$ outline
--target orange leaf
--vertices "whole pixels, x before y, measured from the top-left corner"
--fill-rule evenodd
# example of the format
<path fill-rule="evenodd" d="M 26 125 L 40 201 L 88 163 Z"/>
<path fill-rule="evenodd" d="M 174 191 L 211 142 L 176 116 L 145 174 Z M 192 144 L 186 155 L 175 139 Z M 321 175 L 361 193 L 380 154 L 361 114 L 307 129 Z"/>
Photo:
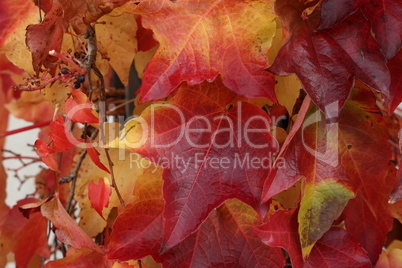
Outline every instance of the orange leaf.
<path fill-rule="evenodd" d="M 99 119 L 93 112 L 93 104 L 82 91 L 78 90 L 73 90 L 71 93 L 72 98 L 67 99 L 65 103 L 65 108 L 67 116 L 74 122 L 87 123 L 99 123 Z"/>
<path fill-rule="evenodd" d="M 56 230 L 55 232 L 57 237 L 60 241 L 73 247 L 80 249 L 84 247 L 91 249 L 99 253 L 103 254 L 104 252 L 99 246 L 95 244 L 91 238 L 86 234 L 68 214 L 65 209 L 62 205 L 57 197 L 52 197 L 48 201 L 41 205 L 41 209 L 42 215 L 52 222 Z"/>
<path fill-rule="evenodd" d="M 58 163 L 55 154 L 56 151 L 48 147 L 44 141 L 40 140 L 36 140 L 35 144 L 34 145 L 36 149 L 36 153 L 40 156 L 43 162 L 51 169 L 59 172 L 58 167 Z"/>
<path fill-rule="evenodd" d="M 110 173 L 109 169 L 101 163 L 101 162 L 99 158 L 100 153 L 93 147 L 91 143 L 86 143 L 87 151 L 87 152 L 91 159 L 95 164 L 97 166 L 101 169 L 109 173 Z"/>

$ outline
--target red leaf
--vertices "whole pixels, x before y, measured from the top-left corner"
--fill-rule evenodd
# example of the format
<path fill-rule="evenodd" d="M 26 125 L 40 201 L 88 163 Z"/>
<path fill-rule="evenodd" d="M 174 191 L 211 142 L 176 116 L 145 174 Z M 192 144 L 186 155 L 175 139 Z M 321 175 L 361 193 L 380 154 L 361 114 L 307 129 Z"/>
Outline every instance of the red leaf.
<path fill-rule="evenodd" d="M 390 94 L 391 98 L 390 103 L 390 113 L 392 113 L 402 101 L 402 75 L 401 77 L 402 69 L 402 50 L 400 50 L 393 58 L 388 61 L 387 65 L 390 71 L 391 77 Z"/>
<path fill-rule="evenodd" d="M 254 231 L 262 241 L 264 243 L 271 246 L 284 248 L 288 253 L 291 259 L 292 267 L 297 268 L 303 268 L 303 260 L 301 254 L 301 248 L 299 240 L 298 227 L 297 214 L 298 210 L 297 208 L 289 210 L 280 210 L 270 216 L 269 221 L 260 226 L 254 227 Z"/>
<path fill-rule="evenodd" d="M 323 0 L 322 4 L 320 28 L 329 28 L 337 24 L 343 20 L 348 16 L 356 11 L 360 7 L 370 2 L 370 0 L 339 0 L 335 1 L 331 0 Z"/>
<path fill-rule="evenodd" d="M 270 119 L 264 111 L 259 108 L 248 103 L 236 102 L 236 95 L 229 91 L 219 80 L 212 83 L 205 82 L 199 86 L 193 87 L 182 86 L 172 100 L 164 104 L 160 104 L 156 109 L 152 106 L 142 114 L 142 118 L 153 128 L 142 134 L 142 127 L 137 120 L 129 121 L 126 125 L 122 135 L 125 140 L 140 136 L 149 135 L 142 147 L 138 148 L 138 144 L 129 141 L 126 143 L 128 147 L 164 167 L 164 198 L 166 202 L 165 212 L 166 224 L 166 241 L 165 248 L 170 248 L 178 243 L 195 230 L 209 214 L 215 208 L 230 198 L 237 198 L 252 206 L 262 215 L 266 213 L 266 206 L 260 204 L 260 200 L 263 181 L 269 172 L 273 153 L 277 151 L 278 145 L 275 139 L 270 135 L 269 130 Z M 185 128 L 190 128 L 189 132 L 184 136 Z"/>
<path fill-rule="evenodd" d="M 26 39 L 26 43 L 32 54 L 33 67 L 36 73 L 38 74 L 43 64 L 46 68 L 50 67 L 51 63 L 55 62 L 58 59 L 49 55 L 49 51 L 54 50 L 59 51 L 61 47 L 64 33 L 63 8 L 61 4 L 57 1 L 54 2 L 51 10 L 45 17 L 42 23 L 34 25 L 29 25 L 27 28 Z"/>
<path fill-rule="evenodd" d="M 390 193 L 395 182 L 396 171 L 391 163 L 388 176 L 384 176 L 382 172 L 380 173 L 373 171 L 373 176 L 368 176 L 364 178 L 364 183 L 360 188 L 355 199 L 351 200 L 345 210 L 343 216 L 348 233 L 361 244 L 368 254 L 372 263 L 376 263 L 380 254 L 388 232 L 392 229 L 393 219 L 388 209 L 388 202 Z M 384 159 L 389 160 L 389 158 Z"/>
<path fill-rule="evenodd" d="M 71 133 L 64 119 L 61 115 L 57 115 L 56 120 L 52 121 L 49 125 L 50 132 L 49 133 L 49 138 L 53 141 L 52 145 L 52 149 L 58 152 L 63 152 L 73 147 L 79 143 L 79 142 Z"/>
<path fill-rule="evenodd" d="M 280 50 L 274 62 L 269 70 L 278 75 L 288 75 L 295 72 L 301 81 L 305 90 L 321 110 L 329 115 L 326 109 L 332 104 L 337 103 L 341 109 L 349 95 L 355 76 L 366 84 L 383 93 L 386 99 L 389 99 L 389 88 L 390 79 L 388 70 L 386 66 L 384 57 L 380 51 L 378 45 L 371 35 L 368 22 L 359 11 L 344 22 L 330 30 L 316 31 L 318 8 L 313 12 L 307 20 L 301 19 L 303 9 L 300 2 L 283 0 L 275 2 L 275 10 L 281 17 L 285 25 L 289 25 L 287 29 L 291 31 L 291 36 L 289 40 Z M 299 15 L 289 16 L 290 9 L 294 14 L 298 9 Z"/>
<path fill-rule="evenodd" d="M 89 183 L 88 188 L 88 197 L 91 203 L 91 205 L 97 212 L 104 220 L 102 212 L 103 208 L 107 207 L 109 203 L 109 198 L 112 192 L 112 191 L 111 187 L 109 183 L 105 183 L 103 178 L 100 178 L 98 184 L 96 184 L 92 181 Z"/>
<path fill-rule="evenodd" d="M 321 24 L 321 28 L 328 28 L 339 22 L 359 8 L 363 11 L 366 17 L 370 20 L 373 31 L 376 38 L 380 44 L 383 52 L 388 60 L 393 57 L 401 47 L 402 33 L 402 6 L 399 0 L 343 0 L 340 2 L 337 0 L 323 0 L 321 15 L 322 20 Z"/>
<path fill-rule="evenodd" d="M 306 262 L 304 268 L 313 268 L 320 267 L 324 268 L 341 267 L 351 267 L 368 268 L 372 267 L 371 263 L 365 251 L 356 240 L 351 237 L 346 231 L 340 228 L 333 227 L 319 240 L 313 249 L 310 256 Z"/>
<path fill-rule="evenodd" d="M 99 123 L 99 119 L 93 112 L 93 104 L 82 91 L 78 90 L 73 90 L 71 93 L 72 98 L 67 99 L 65 103 L 65 108 L 67 117 L 69 117 L 72 121 L 76 122 L 85 123 Z"/>
<path fill-rule="evenodd" d="M 58 168 L 58 164 L 55 153 L 56 151 L 50 148 L 49 149 L 47 145 L 44 141 L 40 140 L 36 140 L 34 145 L 36 149 L 36 153 L 40 156 L 43 162 L 51 169 L 55 171 L 59 172 Z"/>
<path fill-rule="evenodd" d="M 15 253 L 16 267 L 27 267 L 33 257 L 38 254 L 47 259 L 50 257 L 50 251 L 47 242 L 47 220 L 39 213 L 32 213 L 29 218 L 30 219 L 25 218 L 19 210 L 19 207 L 25 204 L 38 201 L 32 198 L 26 198 L 28 199 L 19 200 L 9 213 L 1 229 L 0 242 L 0 255 L 7 255 L 7 253 L 11 251 Z"/>
<path fill-rule="evenodd" d="M 146 169 L 142 175 L 137 179 L 134 190 L 134 194 L 135 200 L 124 208 L 123 212 L 117 218 L 113 226 L 113 230 L 110 237 L 110 241 L 108 245 L 108 255 L 109 259 L 116 259 L 123 261 L 134 259 L 140 259 L 148 255 L 152 255 L 155 259 L 159 254 L 163 239 L 164 230 L 163 221 L 164 201 L 162 195 L 162 186 L 163 182 L 161 178 L 162 173 L 160 168 L 156 173 L 150 169 Z"/>
<path fill-rule="evenodd" d="M 273 246 L 279 246 L 285 249 L 290 255 L 293 267 L 297 268 L 306 267 L 360 267 L 372 267 L 366 252 L 362 248 L 357 241 L 352 238 L 345 230 L 335 227 L 326 232 L 323 236 L 315 245 L 312 250 L 310 255 L 304 265 L 301 253 L 301 248 L 299 242 L 297 218 L 298 209 L 286 210 L 278 211 L 271 216 L 268 222 L 260 226 L 254 228 L 255 231 L 265 244 Z"/>
<path fill-rule="evenodd" d="M 327 124 L 326 120 L 332 119 L 325 118 L 312 108 L 306 116 L 304 123 L 285 149 L 278 158 L 283 158 L 286 164 L 286 168 L 273 169 L 265 183 L 263 200 L 266 201 L 276 194 L 289 188 L 303 176 L 308 180 L 314 178 L 320 181 L 330 177 L 341 181 L 355 188 L 371 185 L 367 178 L 376 179 L 387 174 L 388 170 L 388 161 L 390 157 L 390 152 L 388 144 L 388 132 L 381 115 L 375 103 L 375 98 L 368 88 L 360 84 L 355 87 L 349 100 L 338 117 L 332 117 L 333 123 Z M 328 131 L 338 129 L 338 140 L 334 140 Z M 372 167 L 368 171 L 367 166 Z"/>
<path fill-rule="evenodd" d="M 95 164 L 97 166 L 101 169 L 105 171 L 110 174 L 110 172 L 108 168 L 102 164 L 99 157 L 100 153 L 93 147 L 91 143 L 85 143 L 87 152 L 91 159 Z"/>
<path fill-rule="evenodd" d="M 112 267 L 111 261 L 108 261 L 105 255 L 103 255 L 96 251 L 94 251 L 88 248 L 83 247 L 82 249 L 78 249 L 70 247 L 67 252 L 67 256 L 64 258 L 52 261 L 45 264 L 45 268 L 72 268 L 97 267 L 108 268 Z"/>
<path fill-rule="evenodd" d="M 91 249 L 102 254 L 105 252 L 97 245 L 93 241 L 77 224 L 70 216 L 62 205 L 57 197 L 52 197 L 41 205 L 41 211 L 42 215 L 52 222 L 56 230 L 55 232 L 57 237 L 60 241 L 73 247 L 80 249 L 84 247 Z"/>
<path fill-rule="evenodd" d="M 140 101 L 143 102 L 165 98 L 184 80 L 190 85 L 196 85 L 205 80 L 212 81 L 220 74 L 225 85 L 236 93 L 246 97 L 266 97 L 272 100 L 276 100 L 274 92 L 274 76 L 263 70 L 267 64 L 266 53 L 270 45 L 270 41 L 274 34 L 275 25 L 270 2 L 266 1 L 221 1 L 207 0 L 200 2 L 196 0 L 178 1 L 159 0 L 151 2 L 147 1 L 141 2 L 132 12 L 141 15 L 144 27 L 152 30 L 160 45 L 154 57 L 147 66 L 139 92 L 141 93 Z"/>
<path fill-rule="evenodd" d="M 285 263 L 281 250 L 277 248 L 272 248 L 264 245 L 258 237 L 253 233 L 252 226 L 258 223 L 258 217 L 254 210 L 238 200 L 230 200 L 212 212 L 208 218 L 203 223 L 197 231 L 189 236 L 183 241 L 162 255 L 158 261 L 162 262 L 164 267 L 266 267 L 284 267 Z"/>
<path fill-rule="evenodd" d="M 158 42 L 153 38 L 153 34 L 152 30 L 144 28 L 142 25 L 142 17 L 138 16 L 136 19 L 137 24 L 137 28 L 136 37 L 138 44 L 138 51 L 147 51 L 154 47 L 154 46 L 158 44 Z"/>

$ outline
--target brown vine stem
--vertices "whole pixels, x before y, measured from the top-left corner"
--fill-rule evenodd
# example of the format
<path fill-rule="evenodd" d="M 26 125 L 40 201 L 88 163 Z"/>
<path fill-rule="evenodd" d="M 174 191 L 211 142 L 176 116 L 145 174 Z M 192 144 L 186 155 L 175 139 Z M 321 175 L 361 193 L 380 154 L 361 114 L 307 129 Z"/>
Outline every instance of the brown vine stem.
<path fill-rule="evenodd" d="M 88 54 L 87 58 L 86 67 L 88 75 L 88 79 L 90 87 L 90 94 L 92 94 L 91 80 L 90 71 L 93 70 L 95 74 L 98 78 L 100 83 L 99 98 L 101 105 L 106 105 L 106 97 L 104 80 L 103 76 L 97 67 L 95 63 L 96 59 L 97 47 L 95 29 L 90 24 L 87 31 L 86 38 L 88 38 Z M 105 148 L 105 151 L 108 162 L 112 183 L 122 207 L 125 208 L 125 203 L 121 195 L 115 180 L 114 172 L 113 168 L 114 164 L 110 157 L 109 148 Z M 100 110 L 99 114 L 100 120 L 100 139 L 104 145 L 106 142 L 104 126 L 106 119 L 105 111 Z"/>
<path fill-rule="evenodd" d="M 72 202 L 74 198 L 74 195 L 76 186 L 76 182 L 79 171 L 84 160 L 87 154 L 87 150 L 85 149 L 81 154 L 76 166 L 75 167 L 73 171 L 68 175 L 64 177 L 60 178 L 59 183 L 60 184 L 71 182 L 72 182 L 68 199 L 66 207 L 66 211 L 70 214 L 72 206 Z M 98 135 L 99 131 L 100 130 L 95 130 L 92 134 L 89 140 L 93 140 Z"/>
<path fill-rule="evenodd" d="M 66 207 L 66 211 L 70 214 L 72 206 L 72 203 L 74 196 L 76 185 L 77 177 L 81 166 L 87 154 L 87 150 L 84 150 L 81 154 L 76 166 L 73 172 L 71 172 L 68 176 L 60 178 L 59 184 L 68 183 L 66 182 L 72 181 L 72 183 L 69 194 Z"/>

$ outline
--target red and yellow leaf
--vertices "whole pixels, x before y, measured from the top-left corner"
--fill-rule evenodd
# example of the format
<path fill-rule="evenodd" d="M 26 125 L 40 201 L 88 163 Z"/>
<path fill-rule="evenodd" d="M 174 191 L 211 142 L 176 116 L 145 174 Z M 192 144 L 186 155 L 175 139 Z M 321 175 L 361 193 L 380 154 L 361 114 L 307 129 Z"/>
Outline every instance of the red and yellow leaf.
<path fill-rule="evenodd" d="M 361 190 L 373 198 L 375 194 L 368 194 L 369 189 L 376 189 L 374 181 L 384 179 L 388 171 L 388 162 L 390 158 L 390 149 L 387 143 L 388 137 L 387 130 L 378 109 L 375 104 L 375 98 L 367 87 L 359 84 L 354 90 L 350 99 L 338 117 L 339 107 L 333 107 L 332 118 L 327 118 L 315 108 L 311 108 L 307 114 L 303 124 L 285 149 L 281 153 L 278 158 L 285 162 L 285 167 L 272 170 L 264 186 L 264 200 L 268 200 L 277 193 L 289 188 L 302 177 L 306 177 L 306 184 L 299 214 L 299 227 L 303 256 L 307 256 L 313 245 L 331 226 L 333 221 L 338 218 L 350 199 Z M 360 228 L 356 222 L 356 231 Z M 376 132 L 371 131 L 375 128 Z"/>
<path fill-rule="evenodd" d="M 276 100 L 274 93 L 274 77 L 263 70 L 267 65 L 266 54 L 271 45 L 276 26 L 270 1 L 255 0 L 249 1 L 220 1 L 208 0 L 200 2 L 195 0 L 179 1 L 160 0 L 140 2 L 136 8 L 130 9 L 130 12 L 141 15 L 144 28 L 152 29 L 160 46 L 154 57 L 148 65 L 139 91 L 141 95 L 141 102 L 161 99 L 169 95 L 182 81 L 186 81 L 189 85 L 197 85 L 205 80 L 212 81 L 220 74 L 225 85 L 238 94 L 248 98 L 257 97 L 266 97 L 272 100 Z"/>

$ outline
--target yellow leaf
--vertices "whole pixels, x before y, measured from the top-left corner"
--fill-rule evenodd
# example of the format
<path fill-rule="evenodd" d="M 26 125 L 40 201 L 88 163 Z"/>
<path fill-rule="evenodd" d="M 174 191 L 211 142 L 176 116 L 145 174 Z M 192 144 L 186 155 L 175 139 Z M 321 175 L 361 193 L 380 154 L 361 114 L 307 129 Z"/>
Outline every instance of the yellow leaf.
<path fill-rule="evenodd" d="M 275 91 L 279 104 L 285 106 L 290 116 L 291 115 L 292 117 L 293 108 L 299 95 L 300 91 L 302 88 L 302 86 L 299 80 L 295 74 L 292 74 L 292 75 L 284 77 L 279 76 L 275 76 L 275 78 L 277 82 L 275 87 Z"/>
<path fill-rule="evenodd" d="M 334 220 L 338 218 L 349 201 L 355 195 L 352 191 L 340 183 L 332 180 L 324 180 L 315 184 L 311 182 L 307 183 L 304 189 L 304 196 L 301 202 L 300 209 L 298 214 L 299 232 L 303 258 L 306 259 L 309 255 L 314 245 L 322 236 L 325 232 L 329 230 Z"/>
<path fill-rule="evenodd" d="M 109 63 L 116 72 L 123 84 L 127 86 L 128 82 L 129 71 L 135 55 L 137 51 L 137 44 L 136 35 L 137 27 L 134 14 L 122 14 L 119 16 L 115 16 L 107 15 L 102 17 L 102 21 L 106 24 L 100 24 L 96 26 L 97 36 L 97 40 L 101 45 L 102 52 L 107 53 L 107 57 L 110 59 Z"/>
<path fill-rule="evenodd" d="M 81 209 L 79 215 L 81 219 L 79 225 L 89 236 L 94 237 L 106 227 L 106 223 L 91 206 L 88 196 L 88 184 L 92 181 L 96 181 L 100 178 L 107 178 L 111 183 L 111 178 L 109 174 L 95 166 L 88 156 L 83 162 L 77 181 L 75 195 Z M 126 150 L 122 149 L 110 149 L 109 152 L 114 165 L 113 168 L 116 182 L 119 192 L 126 203 L 130 202 L 133 197 L 133 192 L 136 179 L 142 174 L 143 170 L 134 163 L 137 155 Z M 102 211 L 104 217 L 106 220 L 113 207 L 120 207 L 120 203 L 114 188 L 112 188 L 112 194 L 109 200 L 109 206 Z M 100 159 L 102 163 L 108 163 L 104 150 L 104 149 L 97 147 L 96 148 L 100 153 Z"/>

